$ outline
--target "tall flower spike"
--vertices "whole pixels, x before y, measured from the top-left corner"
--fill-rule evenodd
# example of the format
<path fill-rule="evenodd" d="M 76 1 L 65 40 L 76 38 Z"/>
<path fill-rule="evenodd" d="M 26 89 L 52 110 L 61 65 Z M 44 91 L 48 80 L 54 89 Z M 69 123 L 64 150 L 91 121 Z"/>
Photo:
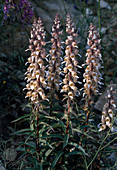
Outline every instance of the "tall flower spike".
<path fill-rule="evenodd" d="M 34 20 L 33 27 L 31 33 L 31 37 L 30 41 L 29 50 L 31 51 L 31 55 L 28 59 L 29 67 L 27 68 L 26 77 L 25 79 L 27 79 L 27 84 L 25 89 L 29 90 L 28 91 L 26 96 L 27 98 L 28 96 L 32 103 L 36 104 L 37 103 L 42 99 L 45 100 L 46 98 L 44 91 L 45 86 L 46 88 L 45 75 L 45 67 L 43 61 L 43 60 L 46 56 L 46 52 L 43 46 L 45 46 L 45 40 L 44 42 L 45 36 L 44 28 L 43 28 L 41 19 L 39 17 L 38 21 Z"/>
<path fill-rule="evenodd" d="M 114 119 L 116 115 L 115 116 L 116 108 L 116 107 L 114 99 L 114 95 L 115 91 L 114 90 L 114 86 L 112 82 L 111 82 L 108 90 L 107 91 L 107 95 L 106 97 L 108 100 L 107 104 L 106 102 L 103 108 L 101 122 L 102 122 L 102 126 L 100 127 L 99 131 L 102 131 L 106 129 L 106 127 L 112 128 L 112 122 Z"/>
<path fill-rule="evenodd" d="M 48 83 L 47 88 L 51 89 L 52 91 L 55 87 L 56 90 L 59 90 L 60 76 L 61 69 L 60 66 L 62 59 L 62 51 L 61 40 L 60 36 L 62 33 L 62 31 L 60 31 L 60 21 L 58 17 L 58 15 L 56 15 L 52 29 L 52 33 L 51 44 L 52 42 L 50 53 L 49 69 L 49 75 L 47 79 Z"/>
<path fill-rule="evenodd" d="M 85 125 L 87 125 L 90 114 L 90 105 L 94 103 L 93 98 L 95 94 L 96 96 L 99 92 L 99 88 L 102 83 L 101 82 L 102 77 L 100 71 L 101 66 L 100 62 L 103 62 L 100 50 L 101 46 L 100 45 L 100 37 L 96 29 L 97 28 L 93 26 L 91 22 L 89 29 L 89 34 L 87 39 L 87 43 L 89 47 L 87 50 L 86 57 L 87 57 L 86 62 L 87 68 L 86 66 L 85 72 L 83 76 L 84 76 L 84 80 L 83 81 L 85 82 L 84 87 L 84 91 L 83 96 L 85 96 L 85 109 L 83 110 L 87 111 L 86 121 Z M 87 131 L 87 127 L 85 127 L 84 130 L 85 133 Z"/>
<path fill-rule="evenodd" d="M 52 43 L 50 52 L 49 69 L 49 74 L 47 78 L 48 83 L 47 88 L 50 89 L 50 116 L 52 112 L 53 101 L 54 95 L 54 91 L 57 90 L 57 91 L 59 90 L 60 78 L 61 69 L 60 66 L 62 59 L 62 51 L 61 40 L 60 36 L 62 33 L 62 31 L 60 31 L 60 21 L 58 17 L 58 15 L 56 15 L 53 26 L 52 27 L 52 34 L 51 43 Z"/>
<path fill-rule="evenodd" d="M 68 115 L 67 126 L 66 133 L 68 133 L 69 123 L 69 117 L 71 105 L 71 100 L 72 102 L 74 98 L 78 91 L 78 90 L 75 84 L 76 83 L 78 78 L 77 71 L 78 63 L 76 59 L 76 55 L 78 55 L 78 47 L 76 39 L 77 33 L 76 35 L 75 30 L 74 23 L 73 25 L 71 18 L 70 20 L 70 16 L 68 13 L 66 22 L 67 22 L 66 26 L 66 30 L 67 34 L 68 35 L 65 43 L 66 45 L 65 55 L 64 60 L 65 66 L 63 71 L 65 74 L 65 78 L 63 80 L 63 84 L 64 84 L 62 88 L 61 92 L 66 92 L 65 98 L 67 98 Z"/>
<path fill-rule="evenodd" d="M 102 76 L 99 70 L 100 70 L 101 66 L 100 62 L 103 62 L 100 50 L 101 46 L 100 45 L 100 37 L 95 27 L 94 27 L 91 22 L 89 29 L 89 35 L 87 39 L 87 43 L 89 47 L 87 50 L 86 56 L 87 56 L 86 62 L 87 68 L 86 66 L 85 72 L 83 76 L 84 76 L 84 80 L 83 81 L 85 82 L 84 87 L 84 94 L 83 94 L 85 97 L 86 105 L 91 105 L 89 104 L 93 102 L 92 100 L 91 102 L 93 94 L 94 95 L 97 95 L 99 92 L 99 88 L 102 83 L 101 82 Z"/>
<path fill-rule="evenodd" d="M 72 22 L 70 18 L 70 16 L 68 13 L 67 18 L 66 31 L 68 35 L 65 43 L 66 45 L 65 55 L 64 60 L 65 66 L 63 71 L 65 75 L 65 78 L 63 80 L 63 84 L 64 84 L 62 89 L 61 92 L 67 92 L 68 99 L 69 97 L 71 101 L 72 99 L 73 101 L 73 99 L 76 94 L 76 93 L 78 90 L 75 84 L 76 83 L 78 78 L 77 71 L 77 67 L 81 67 L 78 64 L 77 60 L 76 59 L 76 55 L 78 55 L 78 47 L 76 39 L 76 36 L 74 24 Z"/>

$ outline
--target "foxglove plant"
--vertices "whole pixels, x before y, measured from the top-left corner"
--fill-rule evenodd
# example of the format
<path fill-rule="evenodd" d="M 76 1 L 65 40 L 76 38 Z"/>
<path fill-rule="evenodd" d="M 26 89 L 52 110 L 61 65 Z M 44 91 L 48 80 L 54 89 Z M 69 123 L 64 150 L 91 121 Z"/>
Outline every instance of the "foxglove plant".
<path fill-rule="evenodd" d="M 60 80 L 60 75 L 61 69 L 60 67 L 62 59 L 62 51 L 61 40 L 60 36 L 62 33 L 62 31 L 60 31 L 60 21 L 58 17 L 58 15 L 56 15 L 54 22 L 54 24 L 52 28 L 52 33 L 51 44 L 52 42 L 50 53 L 49 68 L 48 66 L 49 72 L 49 74 L 47 78 L 48 84 L 47 83 L 47 88 L 50 89 L 51 97 L 50 110 L 50 114 L 51 116 L 52 108 L 54 91 L 57 90 L 58 92 L 59 88 Z"/>
<path fill-rule="evenodd" d="M 84 76 L 84 80 L 83 81 L 85 82 L 84 87 L 84 94 L 83 94 L 85 97 L 85 110 L 87 110 L 87 118 L 86 123 L 88 122 L 90 110 L 90 105 L 94 103 L 94 95 L 100 94 L 99 93 L 99 89 L 101 86 L 99 85 L 104 84 L 101 82 L 102 76 L 100 70 L 101 66 L 102 58 L 100 50 L 101 49 L 100 42 L 100 37 L 96 29 L 96 26 L 95 28 L 91 22 L 89 29 L 89 35 L 87 39 L 87 43 L 89 47 L 87 50 L 86 57 L 87 57 L 86 62 L 87 68 L 86 66 L 85 72 L 83 76 Z"/>
<path fill-rule="evenodd" d="M 102 131 L 106 129 L 107 127 L 112 128 L 112 123 L 114 119 L 116 110 L 116 105 L 114 99 L 114 95 L 115 91 L 114 90 L 114 86 L 112 82 L 111 82 L 108 91 L 107 89 L 107 94 L 106 98 L 108 99 L 107 104 L 106 102 L 103 108 L 101 121 L 102 123 L 102 124 L 99 130 L 100 131 Z"/>
<path fill-rule="evenodd" d="M 42 47 L 46 45 L 45 40 L 45 35 L 44 28 L 43 28 L 41 19 L 39 17 L 38 21 L 34 20 L 32 32 L 31 30 L 31 37 L 30 41 L 29 50 L 31 51 L 31 55 L 28 59 L 27 65 L 29 62 L 29 67 L 27 68 L 26 77 L 25 79 L 27 79 L 27 84 L 25 89 L 29 90 L 28 91 L 26 95 L 26 97 L 28 97 L 33 105 L 34 105 L 36 109 L 37 131 L 37 142 L 36 144 L 37 148 L 37 152 L 39 149 L 39 145 L 38 147 L 39 139 L 39 130 L 38 126 L 39 118 L 39 114 L 40 102 L 47 99 L 45 95 L 44 90 L 46 86 L 45 77 L 45 68 L 43 60 L 44 60 L 46 56 L 46 52 L 44 48 Z M 35 126 L 35 123 L 34 124 Z"/>
<path fill-rule="evenodd" d="M 71 18 L 70 20 L 70 16 L 68 13 L 67 18 L 66 31 L 68 36 L 67 37 L 65 44 L 66 44 L 65 56 L 64 59 L 65 66 L 63 71 L 65 75 L 65 78 L 63 80 L 63 84 L 64 84 L 62 88 L 61 92 L 64 92 L 68 94 L 65 94 L 65 99 L 67 99 L 67 103 L 68 113 L 67 123 L 66 134 L 68 133 L 69 125 L 70 108 L 71 110 L 72 108 L 72 101 L 73 101 L 75 96 L 77 95 L 78 91 L 78 90 L 75 84 L 75 83 L 79 82 L 76 80 L 80 77 L 78 77 L 77 67 L 81 67 L 78 64 L 77 59 L 76 61 L 76 56 L 78 56 L 78 47 L 76 39 L 77 35 L 75 32 L 75 30 L 74 23 L 73 25 Z"/>

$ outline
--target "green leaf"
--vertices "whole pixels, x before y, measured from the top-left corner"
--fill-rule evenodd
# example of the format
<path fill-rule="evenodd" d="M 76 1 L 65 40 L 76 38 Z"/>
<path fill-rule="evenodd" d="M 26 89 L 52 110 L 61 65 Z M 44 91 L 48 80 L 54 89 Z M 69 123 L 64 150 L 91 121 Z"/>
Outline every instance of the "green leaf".
<path fill-rule="evenodd" d="M 85 154 L 79 151 L 74 151 L 72 152 L 71 152 L 67 154 L 68 156 L 77 155 L 83 155 Z"/>
<path fill-rule="evenodd" d="M 25 114 L 27 115 L 24 115 L 13 121 L 11 122 L 13 123 L 25 118 L 30 116 L 30 114 Z"/>
<path fill-rule="evenodd" d="M 24 158 L 24 157 L 27 153 L 27 151 L 26 151 L 22 153 L 21 154 L 19 158 L 19 159 Z"/>
<path fill-rule="evenodd" d="M 64 139 L 64 136 L 56 134 L 53 134 L 49 135 L 45 135 L 41 138 L 50 138 L 54 137 Z"/>
<path fill-rule="evenodd" d="M 71 142 L 67 144 L 71 145 L 74 146 L 74 147 L 79 149 L 80 150 L 86 155 L 88 156 L 88 154 L 86 154 L 84 149 L 79 145 L 76 143 Z"/>
<path fill-rule="evenodd" d="M 20 166 L 20 170 L 22 170 L 24 162 L 22 161 Z"/>
<path fill-rule="evenodd" d="M 53 124 L 52 127 L 55 128 L 60 128 L 58 127 L 62 128 L 65 128 L 67 126 L 63 125 L 56 123 L 57 124 Z"/>
<path fill-rule="evenodd" d="M 45 140 L 40 139 L 40 142 L 44 143 L 50 147 L 52 149 L 54 149 L 54 147 L 53 147 Z"/>
<path fill-rule="evenodd" d="M 25 141 L 26 144 L 27 142 L 32 135 L 35 131 L 34 129 L 33 131 L 31 131 Z"/>
<path fill-rule="evenodd" d="M 65 148 L 68 143 L 69 135 L 70 134 L 65 134 L 65 143 L 63 144 L 63 148 Z"/>
<path fill-rule="evenodd" d="M 54 149 L 47 149 L 49 150 L 45 153 L 45 157 L 48 157 L 49 155 L 53 150 Z"/>
<path fill-rule="evenodd" d="M 27 150 L 23 147 L 18 147 L 16 150 L 18 151 L 25 152 Z"/>
<path fill-rule="evenodd" d="M 78 129 L 74 128 L 72 130 L 79 133 L 83 134 L 88 137 L 94 140 L 95 142 L 96 140 L 91 136 L 90 136 L 86 133 L 85 133 Z"/>
<path fill-rule="evenodd" d="M 56 156 L 52 164 L 52 168 L 54 168 L 57 162 L 61 156 L 62 155 L 65 153 L 61 151 L 59 151 Z"/>
<path fill-rule="evenodd" d="M 32 131 L 29 129 L 22 129 L 13 133 L 14 134 L 20 135 L 25 134 L 27 134 Z M 24 134 L 24 132 L 25 132 L 25 133 Z"/>
<path fill-rule="evenodd" d="M 36 147 L 34 142 L 32 143 L 31 141 L 25 144 L 30 150 L 34 150 Z"/>

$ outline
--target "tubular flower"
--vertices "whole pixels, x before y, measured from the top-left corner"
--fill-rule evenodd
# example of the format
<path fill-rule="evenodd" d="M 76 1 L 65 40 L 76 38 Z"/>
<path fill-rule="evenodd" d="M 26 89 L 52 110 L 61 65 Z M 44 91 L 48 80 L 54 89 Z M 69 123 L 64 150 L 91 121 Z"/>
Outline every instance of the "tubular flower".
<path fill-rule="evenodd" d="M 106 102 L 103 108 L 101 121 L 102 123 L 100 124 L 102 124 L 99 130 L 100 131 L 105 130 L 107 126 L 110 128 L 112 128 L 112 121 L 114 120 L 115 116 L 116 107 L 113 94 L 116 92 L 113 90 L 114 86 L 111 81 L 109 89 L 107 91 L 107 95 L 106 97 L 108 100 L 107 104 Z"/>
<path fill-rule="evenodd" d="M 49 69 L 49 75 L 47 79 L 48 83 L 47 88 L 52 89 L 60 90 L 59 89 L 60 77 L 60 73 L 61 71 L 60 64 L 62 59 L 61 55 L 62 56 L 61 40 L 60 36 L 62 33 L 62 31 L 60 31 L 60 22 L 58 16 L 56 15 L 52 29 L 52 33 L 51 44 L 52 42 L 50 53 Z"/>
<path fill-rule="evenodd" d="M 28 91 L 26 96 L 27 98 L 28 96 L 32 103 L 39 103 L 37 102 L 41 99 L 46 99 L 45 92 L 44 94 L 44 89 L 46 85 L 45 78 L 45 67 L 43 61 L 46 55 L 46 52 L 44 48 L 43 47 L 45 44 L 45 40 L 44 42 L 45 36 L 44 28 L 43 28 L 41 19 L 39 17 L 38 21 L 34 20 L 33 27 L 31 33 L 31 37 L 30 41 L 29 50 L 31 51 L 31 55 L 28 59 L 28 62 L 26 64 L 28 63 L 29 65 L 28 69 L 27 67 L 27 72 L 24 74 L 26 75 L 25 79 L 27 79 L 27 84 L 25 89 L 29 90 Z"/>
<path fill-rule="evenodd" d="M 66 54 L 64 58 L 65 67 L 64 67 L 63 71 L 65 75 L 65 78 L 63 80 L 63 84 L 64 84 L 62 89 L 61 92 L 67 92 L 67 95 L 72 101 L 73 99 L 76 94 L 76 93 L 78 90 L 75 84 L 77 81 L 78 83 L 77 78 L 78 80 L 77 69 L 78 63 L 76 59 L 76 55 L 78 55 L 78 47 L 76 39 L 76 36 L 74 24 L 72 22 L 70 18 L 70 16 L 68 13 L 67 18 L 66 31 L 68 35 L 65 43 L 66 44 L 66 48 L 65 53 Z"/>
<path fill-rule="evenodd" d="M 86 100 L 87 104 L 89 105 L 91 101 L 92 95 L 97 95 L 99 91 L 100 84 L 104 84 L 100 82 L 102 78 L 100 71 L 101 66 L 100 62 L 103 62 L 100 50 L 101 46 L 100 45 L 100 37 L 95 27 L 94 27 L 91 22 L 89 29 L 89 35 L 87 39 L 87 43 L 89 47 L 87 50 L 86 57 L 87 57 L 86 62 L 87 68 L 86 66 L 85 72 L 83 76 L 84 76 L 84 80 L 83 81 L 85 82 L 84 87 L 84 93 Z"/>

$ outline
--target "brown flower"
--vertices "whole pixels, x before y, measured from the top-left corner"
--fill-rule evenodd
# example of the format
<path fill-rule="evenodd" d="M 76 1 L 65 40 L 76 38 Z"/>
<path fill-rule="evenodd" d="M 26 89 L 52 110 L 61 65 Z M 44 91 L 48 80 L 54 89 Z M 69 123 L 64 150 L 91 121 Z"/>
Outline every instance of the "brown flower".
<path fill-rule="evenodd" d="M 44 94 L 44 89 L 46 85 L 45 78 L 45 68 L 43 60 L 45 58 L 46 54 L 46 52 L 44 48 L 42 47 L 46 45 L 45 40 L 45 35 L 44 28 L 43 28 L 41 19 L 40 18 L 36 21 L 37 20 L 34 20 L 33 27 L 31 31 L 31 38 L 29 42 L 30 42 L 29 49 L 31 51 L 31 55 L 28 59 L 29 68 L 28 66 L 27 71 L 26 73 L 25 73 L 27 81 L 26 89 L 28 90 L 26 97 L 29 97 L 32 103 L 38 103 L 40 99 L 46 99 L 45 92 Z"/>
<path fill-rule="evenodd" d="M 60 36 L 62 32 L 60 30 L 60 21 L 58 17 L 58 15 L 56 15 L 52 29 L 52 36 L 51 41 L 52 43 L 50 53 L 49 68 L 49 74 L 47 78 L 48 83 L 47 88 L 52 89 L 54 89 L 59 90 L 60 76 L 61 69 L 60 66 L 62 59 L 62 49 L 61 40 Z"/>
<path fill-rule="evenodd" d="M 71 18 L 70 20 L 70 16 L 68 13 L 67 18 L 67 22 L 66 26 L 67 38 L 65 42 L 66 46 L 65 54 L 66 54 L 64 58 L 65 68 L 64 66 L 63 73 L 65 74 L 65 78 L 63 80 L 63 84 L 64 84 L 62 89 L 61 92 L 67 92 L 67 95 L 72 101 L 74 97 L 78 91 L 77 87 L 76 87 L 75 83 L 79 81 L 76 80 L 79 78 L 77 74 L 77 71 L 78 63 L 76 59 L 76 56 L 78 56 L 78 47 L 76 38 L 77 34 L 76 35 L 75 30 L 74 23 L 73 25 Z"/>
<path fill-rule="evenodd" d="M 104 84 L 100 81 L 102 80 L 102 76 L 100 72 L 101 65 L 102 59 L 101 53 L 100 50 L 101 46 L 100 45 L 100 37 L 95 27 L 94 27 L 91 22 L 89 29 L 89 34 L 87 39 L 87 43 L 89 47 L 87 50 L 86 57 L 86 62 L 87 68 L 86 66 L 85 72 L 83 76 L 84 76 L 84 80 L 83 81 L 85 82 L 84 87 L 84 93 L 83 95 L 85 96 L 86 104 L 88 104 L 89 105 L 92 99 L 92 95 L 97 95 L 99 92 L 99 88 L 101 84 Z"/>
<path fill-rule="evenodd" d="M 112 121 L 113 121 L 115 117 L 116 107 L 114 100 L 114 95 L 113 95 L 115 92 L 113 88 L 114 88 L 114 86 L 112 82 L 111 82 L 108 90 L 107 91 L 107 95 L 106 97 L 108 100 L 107 104 L 106 102 L 103 108 L 102 115 L 101 123 L 102 121 L 101 125 L 102 124 L 99 130 L 100 131 L 105 130 L 107 126 L 110 128 L 112 128 Z"/>

